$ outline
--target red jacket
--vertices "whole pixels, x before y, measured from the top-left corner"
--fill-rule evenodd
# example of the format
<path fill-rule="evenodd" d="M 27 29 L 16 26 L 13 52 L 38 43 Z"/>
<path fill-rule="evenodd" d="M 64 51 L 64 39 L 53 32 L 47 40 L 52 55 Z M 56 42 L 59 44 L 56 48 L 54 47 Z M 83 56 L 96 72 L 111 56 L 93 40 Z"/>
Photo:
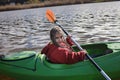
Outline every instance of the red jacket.
<path fill-rule="evenodd" d="M 70 52 L 69 51 L 67 48 L 58 47 L 51 43 L 48 43 L 47 46 L 45 46 L 41 52 L 42 53 L 46 55 L 51 62 L 56 63 L 67 64 L 71 64 L 81 61 L 83 61 L 85 57 L 85 54 L 82 52 L 72 52 L 74 51 Z M 70 41 L 71 40 L 67 38 L 67 42 L 71 45 L 74 43 Z"/>

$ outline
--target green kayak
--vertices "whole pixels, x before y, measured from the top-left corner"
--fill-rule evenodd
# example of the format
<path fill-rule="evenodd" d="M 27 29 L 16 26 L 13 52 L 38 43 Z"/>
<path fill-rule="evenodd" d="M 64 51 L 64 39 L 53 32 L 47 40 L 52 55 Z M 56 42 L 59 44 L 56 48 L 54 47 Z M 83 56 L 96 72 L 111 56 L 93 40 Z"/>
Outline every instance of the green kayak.
<path fill-rule="evenodd" d="M 77 62 L 79 63 L 69 65 L 65 64 L 55 64 L 50 62 L 46 59 L 45 55 L 38 53 L 34 51 L 23 51 L 21 52 L 13 53 L 0 58 L 0 75 L 4 75 L 15 80 L 62 80 L 60 79 L 65 80 L 105 80 L 105 79 L 95 67 L 92 63 L 88 60 L 87 59 L 82 62 Z M 95 61 L 108 75 L 112 80 L 116 80 L 120 79 L 120 42 L 108 42 L 104 43 L 98 43 L 81 45 L 83 48 L 87 50 L 90 55 Z M 79 50 L 75 47 L 73 47 L 75 51 L 77 51 Z"/>

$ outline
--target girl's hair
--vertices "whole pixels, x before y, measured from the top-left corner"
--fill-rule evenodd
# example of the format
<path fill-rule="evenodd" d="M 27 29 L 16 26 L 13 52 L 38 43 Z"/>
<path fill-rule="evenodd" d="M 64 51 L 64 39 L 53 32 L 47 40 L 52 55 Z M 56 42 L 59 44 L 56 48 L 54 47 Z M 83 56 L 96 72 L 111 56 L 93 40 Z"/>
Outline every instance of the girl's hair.
<path fill-rule="evenodd" d="M 50 38 L 53 44 L 57 46 L 59 46 L 59 45 L 56 41 L 55 35 L 58 34 L 62 34 L 63 36 L 63 32 L 61 28 L 57 26 L 56 26 L 52 28 L 50 32 Z"/>

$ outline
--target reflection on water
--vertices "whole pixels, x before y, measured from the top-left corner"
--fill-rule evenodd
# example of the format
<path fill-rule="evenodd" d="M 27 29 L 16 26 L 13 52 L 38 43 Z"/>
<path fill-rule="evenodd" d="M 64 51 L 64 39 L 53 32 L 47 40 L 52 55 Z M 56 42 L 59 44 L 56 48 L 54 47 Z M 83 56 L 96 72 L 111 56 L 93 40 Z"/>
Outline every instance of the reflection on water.
<path fill-rule="evenodd" d="M 16 51 L 30 50 L 34 50 L 37 51 L 41 50 L 43 46 L 44 46 L 48 43 L 49 39 L 49 31 L 53 25 L 54 24 L 49 23 L 45 17 L 45 12 L 47 8 L 52 9 L 55 13 L 58 20 L 63 27 L 64 25 L 64 29 L 71 33 L 71 34 L 75 39 L 78 43 L 82 44 L 87 43 L 103 42 L 114 41 L 120 41 L 120 3 L 119 1 L 117 2 L 111 2 L 101 3 L 81 4 L 77 5 L 61 6 L 53 7 L 41 8 L 22 10 L 12 11 L 0 12 L 0 53 L 6 54 L 9 53 Z"/>

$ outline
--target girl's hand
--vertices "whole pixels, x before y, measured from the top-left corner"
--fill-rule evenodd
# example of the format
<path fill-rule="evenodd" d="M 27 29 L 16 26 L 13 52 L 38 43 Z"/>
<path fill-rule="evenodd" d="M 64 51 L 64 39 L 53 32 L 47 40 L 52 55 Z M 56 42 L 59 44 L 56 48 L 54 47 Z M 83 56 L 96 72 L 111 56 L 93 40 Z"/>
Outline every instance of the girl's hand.
<path fill-rule="evenodd" d="M 79 51 L 85 54 L 87 54 L 87 52 L 85 49 L 81 51 Z"/>
<path fill-rule="evenodd" d="M 66 40 L 67 42 L 70 46 L 74 45 L 74 43 L 71 39 L 72 36 L 67 36 Z"/>

